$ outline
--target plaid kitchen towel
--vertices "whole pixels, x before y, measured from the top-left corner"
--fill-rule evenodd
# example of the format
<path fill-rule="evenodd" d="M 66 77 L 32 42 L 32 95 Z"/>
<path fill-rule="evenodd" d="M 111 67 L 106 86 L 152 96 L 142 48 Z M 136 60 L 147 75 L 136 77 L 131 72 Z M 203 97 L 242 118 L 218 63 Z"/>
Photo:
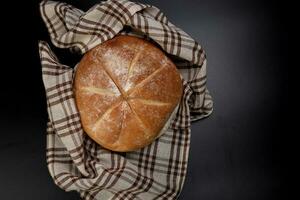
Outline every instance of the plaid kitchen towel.
<path fill-rule="evenodd" d="M 75 190 L 79 192 L 81 197 L 86 200 L 97 199 L 105 200 L 109 199 L 120 200 L 139 199 L 143 200 L 154 199 L 177 199 L 183 186 L 186 174 L 191 130 L 191 121 L 197 120 L 207 116 L 212 112 L 212 100 L 206 87 L 206 59 L 205 54 L 201 46 L 182 30 L 172 24 L 160 10 L 154 6 L 123 0 L 109 0 L 95 5 L 85 12 L 65 3 L 46 1 L 41 2 L 40 7 L 41 15 L 48 29 L 52 43 L 57 47 L 74 49 L 83 54 L 97 45 L 119 34 L 134 35 L 148 40 L 159 46 L 173 61 L 180 71 L 183 78 L 184 92 L 177 112 L 167 131 L 150 145 L 135 152 L 123 153 L 112 152 L 103 148 L 88 137 L 83 131 L 73 95 L 72 84 L 74 72 L 73 67 L 61 64 L 46 42 L 40 41 L 39 47 L 42 69 L 42 73 L 47 99 L 47 107 L 49 118 L 47 133 L 47 162 L 49 171 L 55 183 L 61 188 L 67 191 Z"/>

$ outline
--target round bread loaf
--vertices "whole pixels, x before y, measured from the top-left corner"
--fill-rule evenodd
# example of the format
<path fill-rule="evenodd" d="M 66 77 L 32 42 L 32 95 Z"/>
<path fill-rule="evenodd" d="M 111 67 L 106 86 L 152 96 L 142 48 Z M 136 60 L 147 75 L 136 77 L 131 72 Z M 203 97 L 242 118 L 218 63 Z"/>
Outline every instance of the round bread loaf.
<path fill-rule="evenodd" d="M 135 150 L 144 147 L 152 142 L 156 138 L 180 100 L 182 93 L 182 84 L 181 77 L 175 66 L 171 61 L 161 50 L 145 40 L 130 36 L 118 36 L 97 46 L 86 53 L 78 65 L 76 72 L 74 84 L 76 102 L 80 115 L 83 128 L 88 135 L 95 141 L 102 146 L 110 150 L 123 152 Z"/>

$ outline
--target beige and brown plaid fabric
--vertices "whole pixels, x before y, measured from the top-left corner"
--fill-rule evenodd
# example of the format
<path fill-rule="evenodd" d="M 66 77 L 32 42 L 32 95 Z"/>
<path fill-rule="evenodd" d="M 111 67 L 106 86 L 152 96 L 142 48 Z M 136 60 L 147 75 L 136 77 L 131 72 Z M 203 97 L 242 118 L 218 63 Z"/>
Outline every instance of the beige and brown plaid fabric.
<path fill-rule="evenodd" d="M 47 133 L 47 162 L 50 173 L 55 183 L 61 188 L 67 191 L 76 190 L 83 199 L 99 199 L 104 200 L 108 199 L 121 200 L 138 199 L 142 200 L 157 199 L 176 199 L 181 191 L 186 174 L 191 130 L 191 121 L 197 120 L 207 116 L 212 112 L 212 101 L 206 86 L 206 58 L 203 50 L 199 44 L 183 31 L 169 22 L 165 15 L 156 7 L 149 5 L 145 5 L 124 0 L 109 0 L 98 4 L 85 12 L 65 3 L 45 1 L 40 4 L 41 15 L 48 29 L 53 44 L 58 47 L 76 49 L 82 54 L 99 44 L 119 34 L 129 34 L 144 38 L 160 46 L 174 62 L 182 74 L 184 87 L 184 93 L 176 115 L 167 131 L 150 145 L 138 151 L 127 153 L 120 153 L 112 152 L 103 148 L 90 139 L 83 131 L 80 121 L 80 117 L 73 96 L 72 85 L 74 69 L 60 63 L 46 42 L 40 41 L 39 48 L 42 67 L 42 73 L 47 99 L 47 106 L 49 117 Z"/>

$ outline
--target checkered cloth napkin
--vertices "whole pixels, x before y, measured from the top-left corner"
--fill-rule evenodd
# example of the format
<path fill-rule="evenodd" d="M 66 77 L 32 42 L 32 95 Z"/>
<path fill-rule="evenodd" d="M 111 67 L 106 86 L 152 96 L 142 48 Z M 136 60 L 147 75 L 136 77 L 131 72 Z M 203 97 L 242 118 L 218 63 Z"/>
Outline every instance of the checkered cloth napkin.
<path fill-rule="evenodd" d="M 74 71 L 72 67 L 61 64 L 46 42 L 40 40 L 39 47 L 42 69 L 42 75 L 47 97 L 47 107 L 49 118 L 47 133 L 47 162 L 49 171 L 55 183 L 61 188 L 67 191 L 75 190 L 79 192 L 81 197 L 86 200 L 97 199 L 105 200 L 109 199 L 120 200 L 139 199 L 143 200 L 156 199 L 177 199 L 183 186 L 186 174 L 191 130 L 191 121 L 197 120 L 207 116 L 212 112 L 212 100 L 206 87 L 206 58 L 202 47 L 186 33 L 172 24 L 160 10 L 154 6 L 122 0 L 109 0 L 95 5 L 85 12 L 65 3 L 46 1 L 41 2 L 40 7 L 41 15 L 48 29 L 52 43 L 57 47 L 74 49 L 82 54 L 99 44 L 119 34 L 132 35 L 146 39 L 161 47 L 177 66 L 183 78 L 184 92 L 177 112 L 167 131 L 150 145 L 137 151 L 126 153 L 119 153 L 110 151 L 97 144 L 86 135 L 82 128 L 78 111 L 75 103 L 72 86 Z"/>

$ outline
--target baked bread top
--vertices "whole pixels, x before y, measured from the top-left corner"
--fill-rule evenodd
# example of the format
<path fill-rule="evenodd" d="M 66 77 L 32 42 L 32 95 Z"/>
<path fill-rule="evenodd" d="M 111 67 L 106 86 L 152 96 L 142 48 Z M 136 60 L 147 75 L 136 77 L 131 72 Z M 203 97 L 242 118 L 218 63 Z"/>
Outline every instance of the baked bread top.
<path fill-rule="evenodd" d="M 90 137 L 99 144 L 108 149 L 122 152 L 135 150 L 144 147 L 152 142 L 156 138 L 178 103 L 180 101 L 182 93 L 182 83 L 180 75 L 176 67 L 168 57 L 158 48 L 149 42 L 132 36 L 118 36 L 97 46 L 86 53 L 78 65 L 75 76 L 74 85 L 75 99 L 80 115 L 83 128 Z"/>

